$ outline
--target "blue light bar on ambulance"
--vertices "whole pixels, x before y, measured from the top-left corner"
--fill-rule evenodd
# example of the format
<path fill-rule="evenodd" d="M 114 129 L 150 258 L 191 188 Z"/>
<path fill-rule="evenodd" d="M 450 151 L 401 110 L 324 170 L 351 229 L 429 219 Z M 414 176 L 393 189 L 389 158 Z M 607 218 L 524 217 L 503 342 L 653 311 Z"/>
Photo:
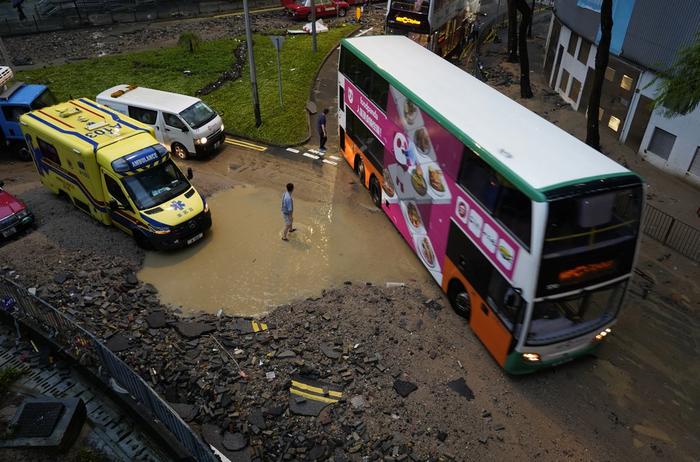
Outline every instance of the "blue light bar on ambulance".
<path fill-rule="evenodd" d="M 115 172 L 119 173 L 134 172 L 138 170 L 164 160 L 168 153 L 167 149 L 159 144 L 157 144 L 152 146 L 139 150 L 117 159 L 112 162 L 112 167 Z"/>

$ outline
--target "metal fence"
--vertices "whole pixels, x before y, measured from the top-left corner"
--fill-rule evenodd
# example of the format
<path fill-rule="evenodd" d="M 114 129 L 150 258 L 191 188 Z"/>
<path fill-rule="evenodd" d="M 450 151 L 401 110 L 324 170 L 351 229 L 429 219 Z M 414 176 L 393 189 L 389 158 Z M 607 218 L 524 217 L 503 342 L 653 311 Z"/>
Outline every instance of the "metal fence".
<path fill-rule="evenodd" d="M 700 261 L 700 230 L 689 225 L 669 215 L 655 207 L 647 204 L 645 211 L 645 216 L 642 229 L 645 234 L 694 261 Z"/>
<path fill-rule="evenodd" d="M 163 425 L 191 456 L 195 460 L 201 462 L 220 462 L 210 449 L 163 399 L 136 373 L 113 353 L 92 334 L 81 327 L 72 319 L 41 299 L 30 294 L 27 290 L 0 276 L 0 308 L 10 314 L 16 319 L 36 330 L 62 348 L 64 352 L 92 370 L 108 387 L 110 377 L 114 379 L 118 385 L 128 391 L 132 398 L 150 413 L 151 417 Z"/>
<path fill-rule="evenodd" d="M 211 0 L 201 1 L 179 0 L 130 0 L 118 2 L 104 0 L 100 1 L 57 1 L 39 2 L 31 10 L 25 9 L 26 20 L 20 21 L 16 14 L 6 15 L 0 21 L 0 36 L 11 36 L 98 26 L 107 26 L 115 24 L 146 22 L 223 14 L 242 10 L 242 0 Z M 273 0 L 249 0 L 251 8 L 273 7 L 280 6 L 280 2 Z"/>

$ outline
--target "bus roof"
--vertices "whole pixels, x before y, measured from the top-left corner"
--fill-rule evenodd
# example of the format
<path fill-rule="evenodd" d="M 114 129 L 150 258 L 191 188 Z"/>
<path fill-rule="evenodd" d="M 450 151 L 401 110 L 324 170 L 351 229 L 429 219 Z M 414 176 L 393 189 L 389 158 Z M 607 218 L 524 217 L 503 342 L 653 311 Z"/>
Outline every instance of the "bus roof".
<path fill-rule="evenodd" d="M 200 101 L 199 99 L 191 96 L 136 86 L 122 84 L 110 88 L 97 95 L 97 100 L 110 100 L 129 105 L 136 105 L 148 109 L 163 110 L 167 112 L 179 113 Z"/>
<path fill-rule="evenodd" d="M 75 145 L 76 149 L 97 151 L 118 141 L 143 133 L 150 134 L 151 128 L 119 113 L 96 103 L 88 99 L 82 98 L 69 101 L 29 112 L 21 117 L 22 122 L 42 127 L 44 132 L 48 130 L 54 132 L 57 138 L 63 138 L 64 144 Z M 154 145 L 156 140 L 152 139 Z"/>
<path fill-rule="evenodd" d="M 534 200 L 543 201 L 545 192 L 570 185 L 613 176 L 634 175 L 630 171 L 521 105 L 404 36 L 369 36 L 345 39 L 342 43 L 434 118 Z"/>

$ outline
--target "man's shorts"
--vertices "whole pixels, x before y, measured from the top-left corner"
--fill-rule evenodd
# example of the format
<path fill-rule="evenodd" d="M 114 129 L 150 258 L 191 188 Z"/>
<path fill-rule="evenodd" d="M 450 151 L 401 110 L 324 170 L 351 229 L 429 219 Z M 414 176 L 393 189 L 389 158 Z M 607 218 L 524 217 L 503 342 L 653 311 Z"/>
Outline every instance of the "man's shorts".
<path fill-rule="evenodd" d="M 285 225 L 289 226 L 292 225 L 292 218 L 291 214 L 288 214 L 284 213 L 282 214 L 284 219 Z"/>

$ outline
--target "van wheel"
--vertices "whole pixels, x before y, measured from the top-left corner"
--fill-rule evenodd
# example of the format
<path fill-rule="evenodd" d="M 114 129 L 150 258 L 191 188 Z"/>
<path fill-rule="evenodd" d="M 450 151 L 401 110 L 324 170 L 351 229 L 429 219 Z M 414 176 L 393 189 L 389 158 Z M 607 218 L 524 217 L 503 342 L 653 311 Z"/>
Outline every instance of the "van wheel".
<path fill-rule="evenodd" d="M 172 147 L 171 148 L 171 152 L 180 159 L 185 160 L 188 158 L 189 154 L 187 149 L 182 144 L 178 143 L 173 143 Z"/>
<path fill-rule="evenodd" d="M 345 8 L 341 8 L 340 10 L 339 8 L 338 15 L 340 17 L 345 17 L 347 13 L 347 10 Z"/>
<path fill-rule="evenodd" d="M 150 242 L 142 232 L 138 231 L 134 231 L 133 235 L 136 243 L 138 247 L 144 250 L 148 250 L 152 249 L 152 246 Z"/>
<path fill-rule="evenodd" d="M 381 189 L 378 181 L 376 177 L 372 176 L 370 180 L 370 194 L 373 202 L 377 208 L 381 208 Z"/>
<path fill-rule="evenodd" d="M 471 301 L 468 293 L 460 281 L 454 280 L 450 282 L 448 293 L 448 298 L 455 312 L 469 321 L 471 310 Z"/>

